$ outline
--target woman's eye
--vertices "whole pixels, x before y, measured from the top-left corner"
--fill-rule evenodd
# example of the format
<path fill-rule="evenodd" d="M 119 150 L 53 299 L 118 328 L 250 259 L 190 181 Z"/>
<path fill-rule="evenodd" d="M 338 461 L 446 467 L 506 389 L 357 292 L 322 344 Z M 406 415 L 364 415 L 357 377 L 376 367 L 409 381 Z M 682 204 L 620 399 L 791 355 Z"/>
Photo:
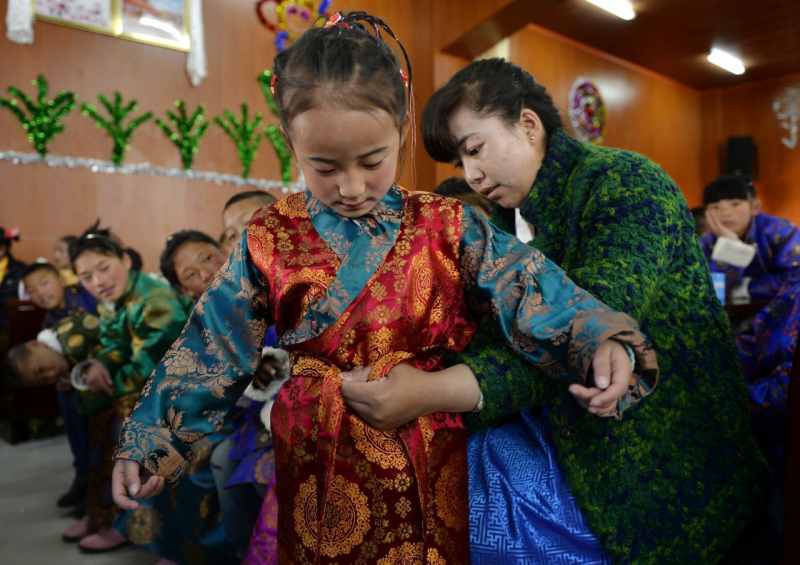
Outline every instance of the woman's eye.
<path fill-rule="evenodd" d="M 470 156 L 476 156 L 480 151 L 483 145 L 484 144 L 479 144 L 479 145 L 466 149 L 466 154 Z"/>
<path fill-rule="evenodd" d="M 324 176 L 332 174 L 337 170 L 333 168 L 330 169 L 315 169 L 315 171 L 319 174 Z"/>

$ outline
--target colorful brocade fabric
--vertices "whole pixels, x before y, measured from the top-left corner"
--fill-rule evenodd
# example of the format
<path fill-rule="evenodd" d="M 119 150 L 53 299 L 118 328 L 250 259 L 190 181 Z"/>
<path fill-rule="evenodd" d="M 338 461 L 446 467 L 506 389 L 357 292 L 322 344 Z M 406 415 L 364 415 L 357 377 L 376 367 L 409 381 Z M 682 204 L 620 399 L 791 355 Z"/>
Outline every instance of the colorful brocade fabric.
<path fill-rule="evenodd" d="M 491 324 L 484 325 L 458 361 L 468 363 L 479 380 L 485 399 L 485 409 L 464 419 L 471 430 L 502 424 L 526 407 L 542 410 L 566 480 L 589 526 L 614 563 L 717 563 L 753 516 L 761 491 L 765 468 L 749 428 L 746 393 L 727 319 L 711 287 L 709 270 L 695 236 L 692 219 L 682 193 L 665 172 L 646 158 L 631 152 L 580 143 L 558 129 L 549 136 L 546 154 L 530 194 L 520 209 L 523 217 L 537 229 L 532 244 L 567 272 L 574 281 L 612 307 L 632 316 L 652 341 L 660 362 L 661 380 L 655 393 L 619 421 L 598 418 L 579 408 L 565 387 L 538 377 L 539 371 L 522 364 L 512 350 L 494 336 Z"/>
<path fill-rule="evenodd" d="M 253 374 L 266 324 L 276 323 L 281 345 L 292 354 L 292 377 L 281 389 L 271 415 L 277 470 L 279 560 L 283 563 L 387 563 L 423 561 L 459 564 L 468 562 L 465 433 L 458 415 L 433 414 L 390 433 L 374 429 L 346 408 L 340 392 L 341 371 L 371 365 L 371 379 L 382 378 L 397 364 L 405 361 L 427 370 L 440 369 L 443 353 L 462 350 L 472 335 L 477 312 L 493 311 L 499 332 L 524 358 L 563 382 L 586 380 L 595 348 L 611 337 L 631 345 L 642 371 L 631 395 L 638 398 L 651 392 L 659 375 L 654 354 L 631 318 L 612 311 L 576 286 L 541 254 L 501 232 L 475 212 L 450 199 L 393 188 L 369 215 L 355 220 L 340 217 L 309 194 L 292 195 L 255 215 L 245 238 L 195 308 L 187 326 L 143 390 L 140 403 L 121 435 L 117 457 L 139 461 L 151 472 L 175 480 L 196 456 L 196 443 L 224 426 L 226 414 Z"/>

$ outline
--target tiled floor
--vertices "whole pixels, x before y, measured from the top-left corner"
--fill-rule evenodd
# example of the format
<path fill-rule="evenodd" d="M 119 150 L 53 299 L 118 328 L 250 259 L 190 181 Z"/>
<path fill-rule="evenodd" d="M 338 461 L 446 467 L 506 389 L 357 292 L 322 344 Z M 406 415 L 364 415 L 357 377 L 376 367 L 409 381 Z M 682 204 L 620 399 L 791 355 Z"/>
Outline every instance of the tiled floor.
<path fill-rule="evenodd" d="M 151 565 L 157 560 L 146 552 L 133 548 L 125 548 L 113 553 L 100 555 L 86 555 L 79 552 L 76 546 L 63 543 L 60 538 L 62 530 L 71 522 L 55 504 L 56 498 L 66 490 L 72 478 L 71 460 L 66 439 L 63 435 L 55 438 L 11 446 L 0 440 L 0 562 L 4 565 Z"/>

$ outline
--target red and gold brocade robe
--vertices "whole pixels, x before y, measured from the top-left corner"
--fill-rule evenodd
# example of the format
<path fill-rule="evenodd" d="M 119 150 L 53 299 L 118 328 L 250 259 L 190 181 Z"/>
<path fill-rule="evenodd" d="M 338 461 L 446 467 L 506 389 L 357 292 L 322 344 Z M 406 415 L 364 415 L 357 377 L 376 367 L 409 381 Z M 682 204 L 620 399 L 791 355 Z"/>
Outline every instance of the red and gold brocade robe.
<path fill-rule="evenodd" d="M 193 455 L 192 446 L 205 434 L 222 427 L 223 415 L 252 375 L 265 324 L 275 321 L 282 346 L 293 354 L 292 377 L 279 393 L 271 418 L 277 465 L 279 550 L 281 563 L 467 563 L 468 556 L 465 434 L 458 415 L 432 414 L 390 433 L 372 428 L 343 405 L 340 372 L 361 366 L 372 366 L 371 378 L 381 378 L 403 360 L 430 371 L 441 368 L 441 354 L 462 349 L 475 331 L 469 301 L 492 308 L 504 336 L 531 362 L 548 367 L 553 375 L 565 375 L 571 366 L 575 380 L 586 376 L 595 348 L 610 336 L 630 344 L 642 361 L 650 355 L 632 319 L 609 310 L 574 285 L 539 253 L 501 232 L 459 202 L 427 194 L 411 194 L 393 187 L 371 215 L 355 220 L 340 217 L 309 195 L 293 195 L 256 214 L 241 246 L 200 301 L 186 329 L 148 385 L 132 418 L 126 424 L 117 457 L 140 461 L 153 473 L 175 478 Z"/>

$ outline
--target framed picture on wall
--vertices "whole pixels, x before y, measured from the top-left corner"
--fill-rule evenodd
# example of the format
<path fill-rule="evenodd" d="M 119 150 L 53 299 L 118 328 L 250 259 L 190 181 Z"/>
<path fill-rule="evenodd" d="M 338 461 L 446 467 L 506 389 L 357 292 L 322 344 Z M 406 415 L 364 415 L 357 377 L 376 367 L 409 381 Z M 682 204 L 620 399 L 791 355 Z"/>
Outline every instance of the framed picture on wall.
<path fill-rule="evenodd" d="M 45 21 L 112 35 L 116 35 L 116 10 L 118 0 L 34 0 L 34 9 L 36 17 Z"/>
<path fill-rule="evenodd" d="M 183 51 L 188 51 L 190 47 L 189 28 L 190 9 L 188 0 L 121 0 L 120 23 L 120 35 L 127 39 Z"/>

